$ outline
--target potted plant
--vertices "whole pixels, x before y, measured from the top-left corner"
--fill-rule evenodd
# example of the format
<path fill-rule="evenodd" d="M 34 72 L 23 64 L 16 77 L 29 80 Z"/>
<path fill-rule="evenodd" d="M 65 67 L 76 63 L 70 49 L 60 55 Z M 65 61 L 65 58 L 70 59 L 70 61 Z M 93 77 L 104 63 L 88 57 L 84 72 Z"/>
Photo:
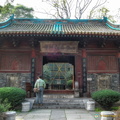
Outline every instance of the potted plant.
<path fill-rule="evenodd" d="M 5 100 L 0 99 L 0 120 L 4 120 L 6 116 L 5 112 L 9 111 L 10 107 L 11 109 L 11 105 L 6 98 Z"/>

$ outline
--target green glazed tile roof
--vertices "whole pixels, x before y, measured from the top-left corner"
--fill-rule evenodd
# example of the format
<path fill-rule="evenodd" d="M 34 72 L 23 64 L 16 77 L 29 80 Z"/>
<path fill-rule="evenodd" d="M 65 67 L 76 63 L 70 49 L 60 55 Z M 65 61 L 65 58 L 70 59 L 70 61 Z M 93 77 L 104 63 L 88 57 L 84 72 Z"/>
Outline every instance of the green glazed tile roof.
<path fill-rule="evenodd" d="M 97 35 L 101 34 L 102 35 L 115 35 L 119 36 L 120 34 L 120 25 L 115 25 L 111 23 L 106 19 L 108 18 L 100 19 L 96 19 L 90 20 L 86 19 L 82 20 L 70 20 L 50 19 L 14 19 L 14 17 L 9 17 L 11 18 L 7 21 L 6 22 L 0 23 L 0 34 L 33 34 L 31 33 L 40 34 L 60 34 L 65 35 L 69 34 L 74 35 L 78 35 L 82 34 L 87 35 L 85 34 L 90 35 L 97 34 Z"/>

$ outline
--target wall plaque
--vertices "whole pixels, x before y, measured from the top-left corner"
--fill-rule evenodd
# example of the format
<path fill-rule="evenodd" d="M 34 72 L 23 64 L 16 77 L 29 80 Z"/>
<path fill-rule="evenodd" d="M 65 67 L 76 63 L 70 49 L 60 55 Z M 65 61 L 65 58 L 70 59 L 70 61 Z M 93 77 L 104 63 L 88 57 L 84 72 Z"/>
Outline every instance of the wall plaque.
<path fill-rule="evenodd" d="M 78 48 L 78 41 L 41 41 L 40 44 L 40 48 L 41 52 L 54 53 L 59 53 L 57 52 L 66 53 L 76 53 Z"/>

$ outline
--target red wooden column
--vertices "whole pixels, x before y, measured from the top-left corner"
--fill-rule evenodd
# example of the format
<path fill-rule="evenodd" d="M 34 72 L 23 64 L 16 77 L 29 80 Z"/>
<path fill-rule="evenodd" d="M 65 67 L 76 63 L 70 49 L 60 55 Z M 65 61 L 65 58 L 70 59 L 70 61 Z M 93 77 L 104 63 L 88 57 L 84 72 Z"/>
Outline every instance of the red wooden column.
<path fill-rule="evenodd" d="M 119 89 L 118 87 L 120 93 L 120 50 L 118 53 L 118 67 L 119 79 Z"/>
<path fill-rule="evenodd" d="M 82 92 L 85 93 L 87 92 L 87 60 L 86 55 L 87 57 L 86 50 L 87 49 L 82 49 Z"/>
<path fill-rule="evenodd" d="M 81 87 L 82 89 L 81 83 L 82 85 L 81 80 L 81 54 L 79 53 L 75 55 L 75 75 L 74 88 L 74 97 L 80 97 L 82 93 Z"/>
<path fill-rule="evenodd" d="M 78 81 L 79 85 L 78 87 L 80 88 L 77 88 L 81 91 L 82 86 L 81 79 L 81 54 L 79 52 L 75 57 L 75 81 Z M 76 88 L 75 87 L 75 89 L 76 89 Z"/>
<path fill-rule="evenodd" d="M 43 73 L 43 55 L 41 53 L 37 53 L 36 60 L 36 79 L 38 75 L 42 75 Z"/>

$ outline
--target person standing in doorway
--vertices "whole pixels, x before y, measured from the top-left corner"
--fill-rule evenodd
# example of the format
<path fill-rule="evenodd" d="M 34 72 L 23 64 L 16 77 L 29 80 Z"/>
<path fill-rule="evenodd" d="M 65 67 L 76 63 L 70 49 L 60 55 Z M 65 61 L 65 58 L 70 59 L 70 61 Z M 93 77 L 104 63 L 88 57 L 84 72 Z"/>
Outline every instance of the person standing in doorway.
<path fill-rule="evenodd" d="M 36 105 L 43 105 L 43 93 L 46 86 L 46 84 L 44 80 L 43 81 L 42 76 L 38 76 L 38 78 L 35 83 L 34 88 L 39 88 L 39 92 L 36 93 Z"/>

